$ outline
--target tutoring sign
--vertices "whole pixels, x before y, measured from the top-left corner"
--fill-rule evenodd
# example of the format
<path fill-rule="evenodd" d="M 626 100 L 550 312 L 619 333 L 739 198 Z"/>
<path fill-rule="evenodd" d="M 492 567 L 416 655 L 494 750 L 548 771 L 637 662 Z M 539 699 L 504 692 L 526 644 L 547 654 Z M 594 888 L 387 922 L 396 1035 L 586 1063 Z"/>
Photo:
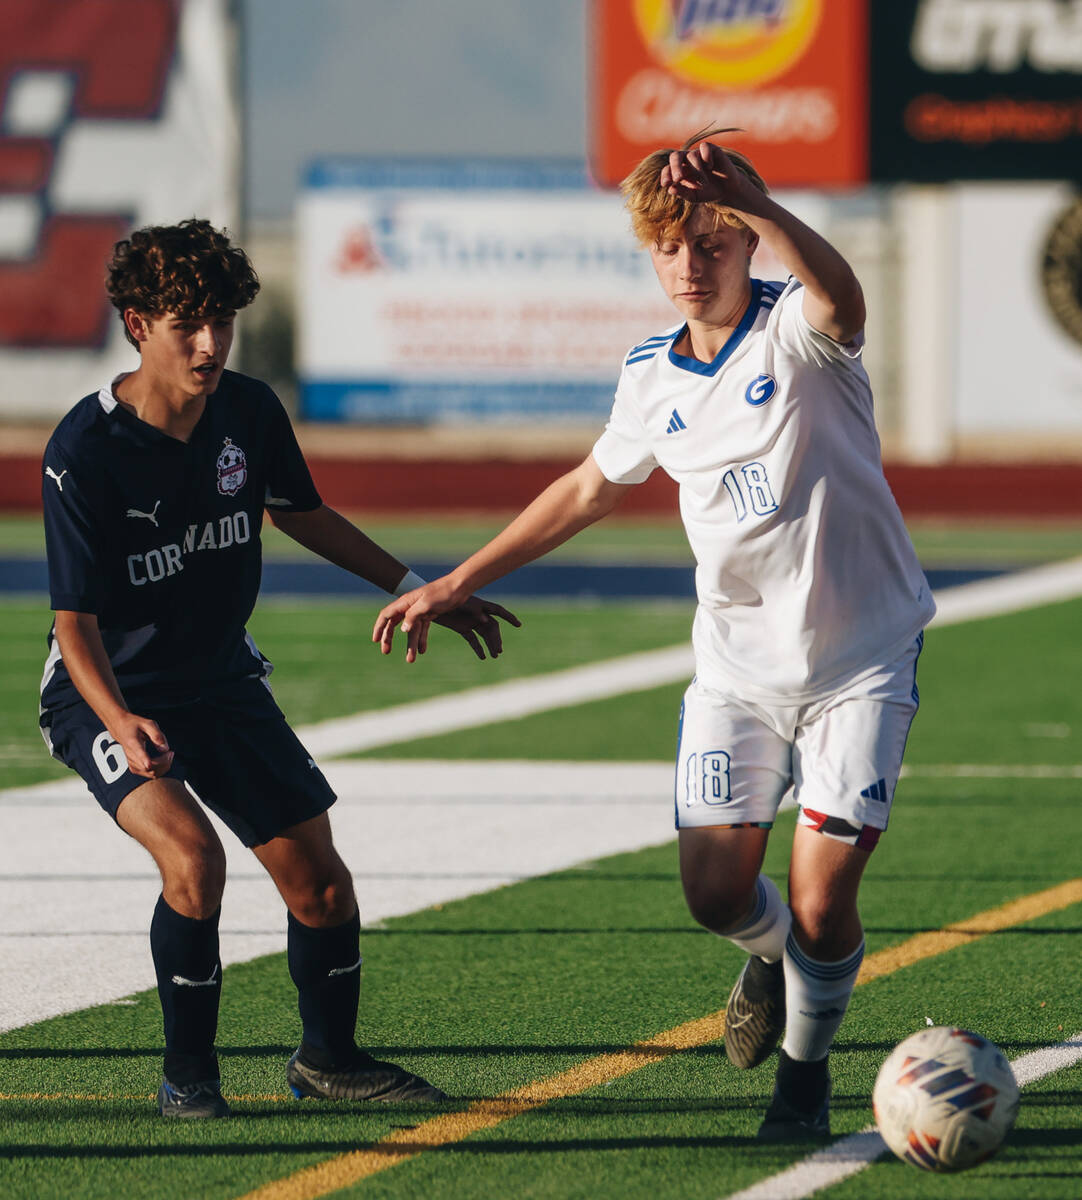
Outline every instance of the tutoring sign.
<path fill-rule="evenodd" d="M 636 341 L 675 323 L 676 318 L 657 285 L 649 258 L 634 242 L 620 198 L 588 188 L 581 168 L 502 163 L 424 165 L 333 161 L 313 166 L 299 207 L 301 408 L 305 418 L 393 423 L 496 419 L 597 421 L 608 414 L 622 358 Z"/>
<path fill-rule="evenodd" d="M 591 166 L 595 179 L 604 186 L 616 185 L 645 155 L 663 146 L 679 146 L 694 132 L 714 124 L 744 131 L 726 136 L 725 141 L 749 155 L 771 185 L 782 187 L 837 186 L 863 183 L 867 177 L 866 0 L 593 0 Z"/>

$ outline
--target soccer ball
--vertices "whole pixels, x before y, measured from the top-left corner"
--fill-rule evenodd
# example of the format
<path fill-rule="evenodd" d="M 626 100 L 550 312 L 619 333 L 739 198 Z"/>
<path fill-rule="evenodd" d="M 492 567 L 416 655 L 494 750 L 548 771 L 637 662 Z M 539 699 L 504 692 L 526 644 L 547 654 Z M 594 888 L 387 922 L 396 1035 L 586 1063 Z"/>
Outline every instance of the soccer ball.
<path fill-rule="evenodd" d="M 1019 1104 L 1019 1089 L 1008 1061 L 998 1047 L 978 1034 L 950 1026 L 923 1029 L 902 1041 L 880 1067 L 873 1093 L 873 1106 L 878 1127 L 889 1148 L 902 1160 L 929 1171 L 948 1172 L 963 1170 L 987 1160 L 995 1153 L 1014 1124 Z"/>

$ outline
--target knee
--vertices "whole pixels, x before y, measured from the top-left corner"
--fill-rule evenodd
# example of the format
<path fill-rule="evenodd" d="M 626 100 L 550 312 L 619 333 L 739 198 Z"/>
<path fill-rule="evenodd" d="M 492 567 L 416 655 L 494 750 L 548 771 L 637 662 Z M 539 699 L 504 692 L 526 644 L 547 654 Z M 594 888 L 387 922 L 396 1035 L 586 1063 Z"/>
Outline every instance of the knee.
<path fill-rule="evenodd" d="M 684 881 L 684 892 L 689 911 L 697 923 L 714 933 L 724 934 L 738 927 L 747 916 L 755 900 L 754 880 L 745 887 L 740 880 L 694 879 Z"/>
<path fill-rule="evenodd" d="M 351 877 L 343 870 L 331 876 L 312 881 L 309 885 L 295 890 L 287 899 L 288 908 L 296 919 L 309 927 L 324 928 L 341 924 L 351 919 L 357 909 L 357 905 Z"/>
<path fill-rule="evenodd" d="M 860 941 L 862 929 L 858 912 L 854 904 L 833 902 L 829 896 L 814 895 L 790 899 L 794 930 L 802 947 L 812 957 L 828 961 L 851 952 Z"/>
<path fill-rule="evenodd" d="M 179 847 L 163 867 L 163 894 L 170 907 L 183 915 L 204 920 L 213 914 L 221 904 L 226 875 L 226 862 L 223 847 L 215 840 L 202 841 Z"/>

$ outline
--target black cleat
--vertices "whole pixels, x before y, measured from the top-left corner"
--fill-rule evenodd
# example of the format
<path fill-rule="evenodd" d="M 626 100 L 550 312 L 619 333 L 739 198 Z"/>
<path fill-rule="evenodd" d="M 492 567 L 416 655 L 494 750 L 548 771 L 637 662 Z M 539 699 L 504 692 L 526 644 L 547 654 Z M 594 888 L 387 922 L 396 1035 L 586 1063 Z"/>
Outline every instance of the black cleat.
<path fill-rule="evenodd" d="M 362 1051 L 345 1067 L 325 1070 L 305 1064 L 298 1050 L 288 1062 L 287 1080 L 295 1098 L 340 1099 L 394 1103 L 432 1103 L 450 1099 L 441 1089 L 391 1063 L 378 1061 Z"/>
<path fill-rule="evenodd" d="M 158 1110 L 161 1116 L 169 1118 L 192 1119 L 220 1118 L 230 1116 L 230 1108 L 221 1093 L 220 1079 L 205 1080 L 185 1085 L 176 1085 L 163 1078 L 157 1097 Z"/>
<path fill-rule="evenodd" d="M 762 1063 L 774 1049 L 785 1028 L 785 988 L 782 962 L 768 963 L 753 954 L 747 961 L 731 993 L 726 1007 L 724 1043 L 727 1057 L 738 1069 L 750 1069 Z"/>
<path fill-rule="evenodd" d="M 771 1103 L 757 1134 L 757 1141 L 776 1143 L 823 1142 L 830 1138 L 830 1113 L 831 1081 L 826 1058 L 812 1063 L 794 1062 L 782 1051 L 778 1074 Z M 794 1081 L 799 1084 L 799 1094 L 793 1086 Z M 806 1108 L 804 1101 L 811 1101 Z"/>

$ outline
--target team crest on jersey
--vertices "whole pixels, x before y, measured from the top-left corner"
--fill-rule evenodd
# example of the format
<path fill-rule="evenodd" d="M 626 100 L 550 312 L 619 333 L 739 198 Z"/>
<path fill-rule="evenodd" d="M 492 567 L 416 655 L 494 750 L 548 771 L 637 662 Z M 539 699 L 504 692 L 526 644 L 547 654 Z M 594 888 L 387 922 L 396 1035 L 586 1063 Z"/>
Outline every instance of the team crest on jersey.
<path fill-rule="evenodd" d="M 777 388 L 776 380 L 769 374 L 764 373 L 757 376 L 748 386 L 745 392 L 745 399 L 748 404 L 755 407 L 761 406 L 771 399 Z"/>
<path fill-rule="evenodd" d="M 226 496 L 235 495 L 243 486 L 247 478 L 247 464 L 244 452 L 227 437 L 222 450 L 217 460 L 217 485 L 219 493 Z"/>

